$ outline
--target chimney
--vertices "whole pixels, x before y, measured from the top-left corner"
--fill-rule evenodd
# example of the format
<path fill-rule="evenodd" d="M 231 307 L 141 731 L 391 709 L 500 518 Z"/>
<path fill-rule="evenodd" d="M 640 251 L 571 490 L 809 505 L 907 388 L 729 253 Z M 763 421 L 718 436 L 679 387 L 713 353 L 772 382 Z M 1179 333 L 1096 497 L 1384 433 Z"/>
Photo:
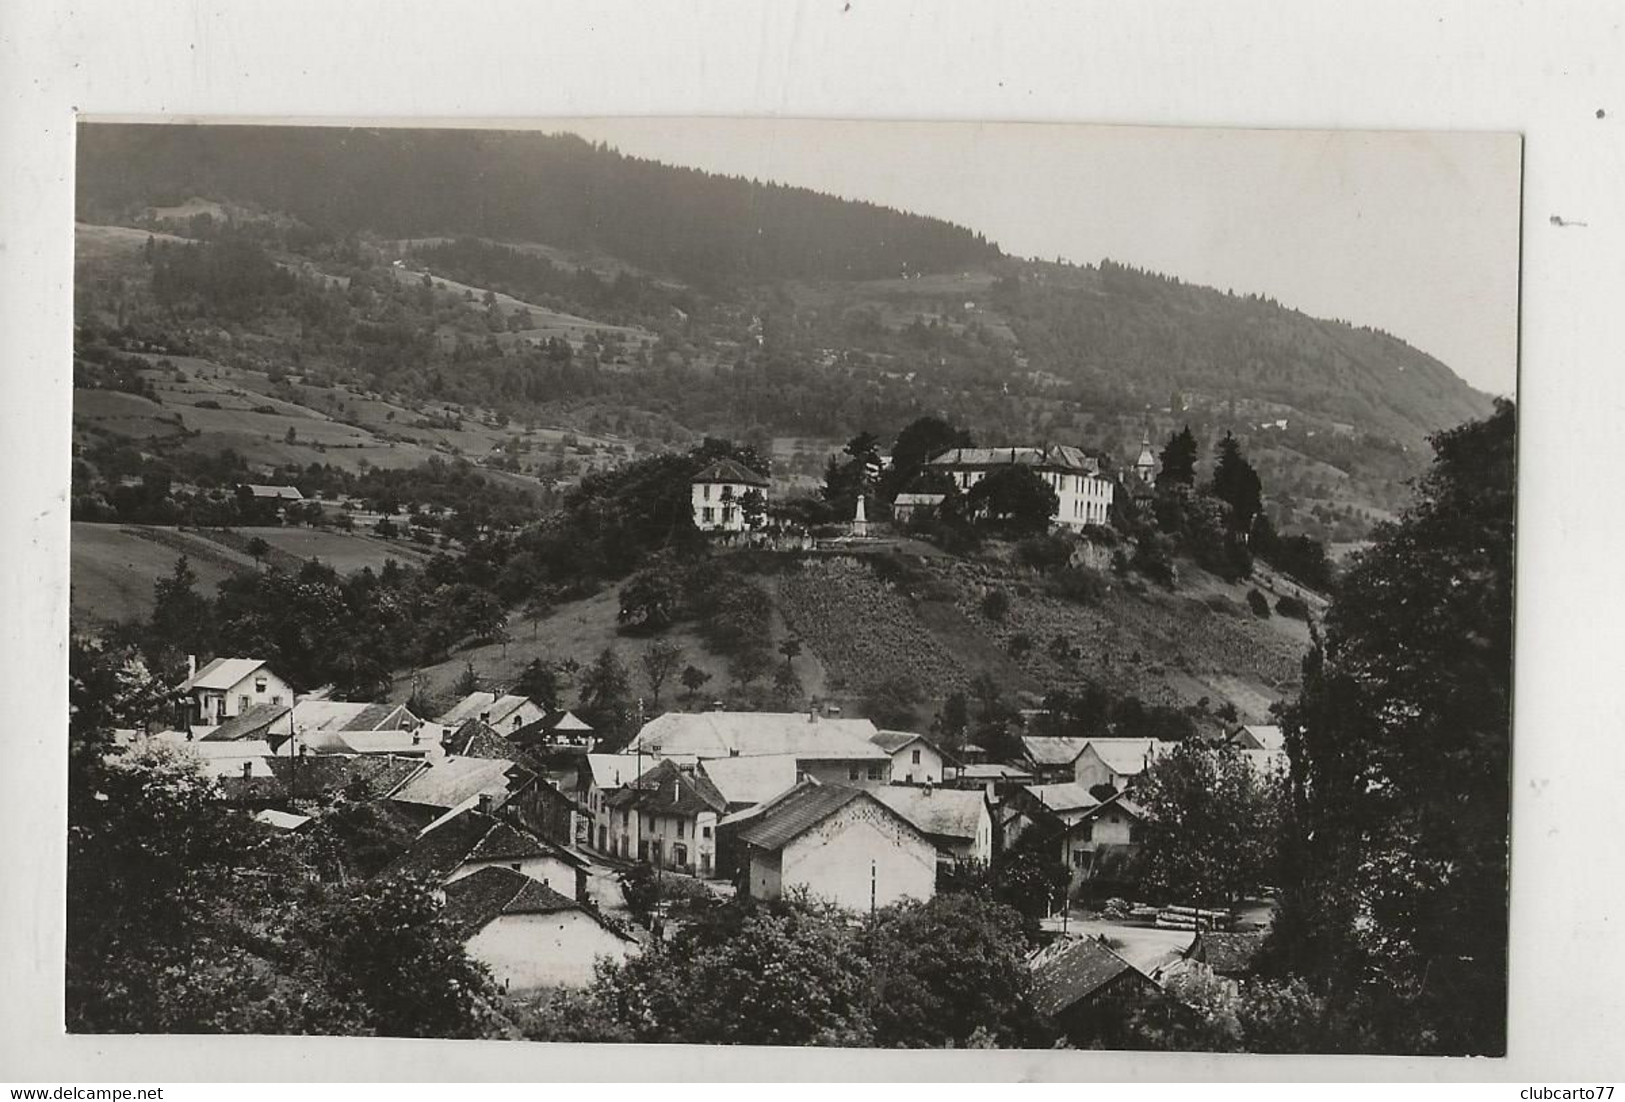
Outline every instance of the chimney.
<path fill-rule="evenodd" d="M 252 775 L 253 765 L 252 761 L 244 761 L 242 764 L 242 778 L 245 780 L 251 779 Z"/>
<path fill-rule="evenodd" d="M 816 723 L 818 719 L 818 708 L 815 702 L 809 705 L 808 712 L 808 723 Z"/>
<path fill-rule="evenodd" d="M 197 669 L 196 654 L 187 654 L 187 679 L 190 680 L 196 676 Z"/>
<path fill-rule="evenodd" d="M 923 786 L 923 795 L 926 797 L 930 797 L 933 792 L 933 786 L 928 780 Z"/>
<path fill-rule="evenodd" d="M 478 810 L 481 814 L 488 815 L 493 814 L 494 808 L 494 796 L 490 793 L 481 793 L 478 797 Z"/>
<path fill-rule="evenodd" d="M 489 723 L 491 713 L 487 710 L 481 712 L 479 717 L 481 722 L 487 724 Z"/>

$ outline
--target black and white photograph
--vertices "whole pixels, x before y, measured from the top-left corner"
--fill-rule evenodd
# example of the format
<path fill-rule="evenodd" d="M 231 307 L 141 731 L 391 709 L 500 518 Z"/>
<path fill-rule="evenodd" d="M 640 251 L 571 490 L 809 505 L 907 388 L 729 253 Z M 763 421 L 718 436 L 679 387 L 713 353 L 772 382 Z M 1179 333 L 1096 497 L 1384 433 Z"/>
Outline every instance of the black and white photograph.
<path fill-rule="evenodd" d="M 1513 639 L 1523 139 L 1507 132 L 1192 128 L 1003 123 L 599 117 L 460 127 L 317 125 L 252 120 L 80 121 L 75 137 L 64 1009 L 69 1034 L 275 1034 L 591 1043 L 1498 1057 L 1508 1051 Z"/>

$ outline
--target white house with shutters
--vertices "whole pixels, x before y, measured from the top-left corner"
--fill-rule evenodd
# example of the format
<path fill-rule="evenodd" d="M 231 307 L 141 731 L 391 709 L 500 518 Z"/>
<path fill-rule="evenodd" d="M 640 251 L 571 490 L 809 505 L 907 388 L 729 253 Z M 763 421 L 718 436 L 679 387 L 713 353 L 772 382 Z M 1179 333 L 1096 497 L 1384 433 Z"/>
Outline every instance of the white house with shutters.
<path fill-rule="evenodd" d="M 928 468 L 948 475 L 960 492 L 966 491 L 994 471 L 1009 466 L 1026 466 L 1056 493 L 1057 504 L 1052 523 L 1079 530 L 1087 525 L 1108 523 L 1114 491 L 1114 481 L 1102 475 L 1098 460 L 1076 447 L 1061 445 L 985 448 L 956 448 L 940 453 L 929 462 Z"/>
<path fill-rule="evenodd" d="M 292 686 L 270 669 L 265 660 L 249 658 L 216 658 L 200 669 L 195 669 L 195 660 L 189 656 L 189 676 L 174 692 L 183 699 L 184 725 L 215 726 L 262 705 L 292 705 L 294 694 Z"/>
<path fill-rule="evenodd" d="M 769 483 L 767 479 L 734 459 L 723 457 L 707 465 L 691 478 L 691 500 L 694 524 L 702 531 L 739 532 L 749 528 L 741 503 L 746 494 L 756 490 L 765 497 Z"/>

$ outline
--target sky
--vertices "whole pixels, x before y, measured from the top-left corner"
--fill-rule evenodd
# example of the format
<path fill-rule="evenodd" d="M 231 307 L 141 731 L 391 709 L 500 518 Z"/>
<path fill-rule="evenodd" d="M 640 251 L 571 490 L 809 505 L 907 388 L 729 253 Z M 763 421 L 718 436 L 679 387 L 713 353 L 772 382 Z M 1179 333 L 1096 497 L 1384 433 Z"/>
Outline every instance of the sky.
<path fill-rule="evenodd" d="M 1305 312 L 1386 330 L 1442 361 L 1469 383 L 1492 394 L 1512 395 L 1516 388 L 1521 144 L 1515 134 L 1149 128 L 1005 123 L 911 123 L 727 118 L 550 120 L 545 130 L 569 130 L 634 155 L 716 172 L 790 184 L 948 219 L 984 234 L 1010 254 L 1091 264 L 1105 258 L 1241 294 L 1258 293 Z"/>

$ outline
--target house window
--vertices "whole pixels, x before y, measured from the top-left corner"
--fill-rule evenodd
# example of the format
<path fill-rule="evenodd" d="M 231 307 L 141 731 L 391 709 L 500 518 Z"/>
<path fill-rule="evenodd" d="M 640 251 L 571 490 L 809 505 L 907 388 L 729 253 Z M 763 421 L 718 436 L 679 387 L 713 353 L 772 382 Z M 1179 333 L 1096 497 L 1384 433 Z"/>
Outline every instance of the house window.
<path fill-rule="evenodd" d="M 709 840 L 712 836 L 712 826 L 706 826 L 702 828 L 702 837 Z"/>
<path fill-rule="evenodd" d="M 860 779 L 860 768 L 855 765 L 849 767 L 849 780 L 856 781 Z"/>
<path fill-rule="evenodd" d="M 676 844 L 673 848 L 673 864 L 680 866 L 686 866 L 688 862 L 687 846 L 680 844 Z"/>
<path fill-rule="evenodd" d="M 1073 866 L 1080 869 L 1086 866 L 1087 851 L 1080 849 L 1076 849 L 1072 851 Z"/>
<path fill-rule="evenodd" d="M 918 748 L 912 751 L 911 763 L 916 765 L 921 763 L 921 752 Z"/>
<path fill-rule="evenodd" d="M 715 508 L 708 506 L 702 508 L 702 519 L 706 522 L 710 522 L 714 520 L 715 514 Z"/>
<path fill-rule="evenodd" d="M 261 677 L 256 679 L 255 684 L 255 693 L 262 694 L 267 691 L 267 682 L 265 678 Z"/>
<path fill-rule="evenodd" d="M 281 705 L 281 695 L 273 695 L 271 698 L 271 705 Z"/>
<path fill-rule="evenodd" d="M 246 695 L 240 695 L 240 711 L 246 711 L 250 706 L 250 697 Z"/>
<path fill-rule="evenodd" d="M 703 500 L 710 500 L 711 496 L 711 486 L 708 484 L 703 487 Z"/>
<path fill-rule="evenodd" d="M 676 837 L 682 840 L 685 836 L 685 820 L 679 818 L 676 822 Z"/>
<path fill-rule="evenodd" d="M 885 767 L 880 765 L 874 765 L 869 768 L 868 773 L 868 779 L 872 781 L 885 780 Z"/>

